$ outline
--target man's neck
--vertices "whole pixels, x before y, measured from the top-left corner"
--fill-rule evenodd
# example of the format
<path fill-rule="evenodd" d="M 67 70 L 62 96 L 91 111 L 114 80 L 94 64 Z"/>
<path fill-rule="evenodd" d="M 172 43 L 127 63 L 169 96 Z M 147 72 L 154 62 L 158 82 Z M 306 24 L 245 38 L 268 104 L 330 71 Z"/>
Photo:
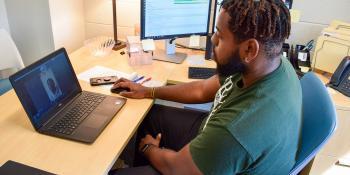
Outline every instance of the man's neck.
<path fill-rule="evenodd" d="M 263 78 L 277 69 L 281 63 L 282 59 L 279 57 L 271 60 L 271 61 L 265 58 L 261 58 L 265 60 L 258 64 L 256 63 L 255 63 L 246 70 L 246 73 L 243 74 L 243 79 L 242 77 L 243 83 L 243 88 L 246 88 L 251 86 L 256 82 Z"/>

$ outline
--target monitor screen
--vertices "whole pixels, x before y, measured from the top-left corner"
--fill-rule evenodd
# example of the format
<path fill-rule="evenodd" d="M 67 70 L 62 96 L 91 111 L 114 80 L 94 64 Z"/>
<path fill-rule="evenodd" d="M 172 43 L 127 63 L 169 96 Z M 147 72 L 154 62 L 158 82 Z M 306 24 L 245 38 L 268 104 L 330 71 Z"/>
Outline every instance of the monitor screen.
<path fill-rule="evenodd" d="M 50 116 L 49 114 L 62 105 L 64 101 L 71 98 L 81 91 L 80 85 L 78 83 L 74 72 L 67 57 L 65 51 L 63 51 L 49 58 L 45 58 L 17 73 L 11 78 L 11 81 L 21 102 L 33 124 L 36 128 L 40 127 L 42 123 L 48 120 Z"/>
<path fill-rule="evenodd" d="M 167 39 L 183 37 L 187 37 L 193 35 L 207 35 L 209 26 L 211 6 L 211 0 L 141 0 L 141 39 Z"/>

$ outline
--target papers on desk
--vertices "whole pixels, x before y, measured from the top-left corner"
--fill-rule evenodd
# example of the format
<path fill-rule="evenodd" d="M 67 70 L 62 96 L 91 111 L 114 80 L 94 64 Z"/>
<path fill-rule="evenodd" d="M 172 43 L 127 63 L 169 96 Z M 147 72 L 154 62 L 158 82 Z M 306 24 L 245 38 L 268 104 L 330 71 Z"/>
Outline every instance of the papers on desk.
<path fill-rule="evenodd" d="M 166 84 L 156 80 L 151 80 L 146 82 L 143 84 L 143 86 L 148 87 L 158 87 L 163 86 Z"/>
<path fill-rule="evenodd" d="M 77 76 L 79 80 L 90 82 L 90 78 L 96 77 L 111 76 L 116 76 L 119 78 L 125 78 L 131 80 L 135 80 L 133 79 L 137 78 L 137 73 L 128 74 L 128 73 L 123 72 L 119 71 L 109 68 L 101 66 L 96 66 L 86 71 L 81 73 Z M 155 87 L 164 86 L 162 85 L 166 84 L 156 80 L 151 80 L 149 81 L 144 83 L 143 86 L 150 87 Z M 109 89 L 114 85 L 102 85 L 101 87 L 108 89 Z"/>
<path fill-rule="evenodd" d="M 124 78 L 131 80 L 135 78 L 135 77 L 132 76 L 137 76 L 137 74 L 130 74 L 118 71 L 116 71 L 116 70 L 101 66 L 96 66 L 92 68 L 82 73 L 81 73 L 77 76 L 79 80 L 84 80 L 82 81 L 90 82 L 90 78 L 96 77 L 111 76 L 116 76 L 119 78 L 123 77 Z M 103 85 L 100 87 L 103 87 L 107 89 L 109 89 L 114 85 Z"/>
<path fill-rule="evenodd" d="M 124 77 L 122 78 L 130 79 L 134 78 L 130 76 L 133 74 L 123 73 L 125 72 L 116 71 L 116 70 L 101 66 L 96 66 L 78 75 L 78 79 L 88 82 L 91 80 L 89 79 L 95 77 L 112 76 L 116 76 L 119 78 Z"/>

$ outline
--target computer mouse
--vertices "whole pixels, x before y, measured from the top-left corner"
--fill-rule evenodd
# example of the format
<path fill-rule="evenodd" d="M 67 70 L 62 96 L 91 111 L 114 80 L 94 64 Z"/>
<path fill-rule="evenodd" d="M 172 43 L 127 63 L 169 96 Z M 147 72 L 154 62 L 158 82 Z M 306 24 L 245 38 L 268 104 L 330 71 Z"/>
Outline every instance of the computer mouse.
<path fill-rule="evenodd" d="M 128 92 L 131 90 L 128 88 L 116 87 L 112 87 L 111 90 L 112 93 L 114 93 L 118 94 L 125 91 Z"/>

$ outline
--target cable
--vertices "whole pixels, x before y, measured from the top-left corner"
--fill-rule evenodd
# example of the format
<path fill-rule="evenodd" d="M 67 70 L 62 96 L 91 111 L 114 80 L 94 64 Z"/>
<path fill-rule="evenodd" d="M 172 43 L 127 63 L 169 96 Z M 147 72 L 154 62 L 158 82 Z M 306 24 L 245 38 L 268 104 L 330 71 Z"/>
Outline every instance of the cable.
<path fill-rule="evenodd" d="M 179 44 L 176 44 L 177 49 L 178 48 L 182 48 L 194 50 L 201 51 L 205 51 L 205 49 L 201 48 L 193 48 Z"/>

